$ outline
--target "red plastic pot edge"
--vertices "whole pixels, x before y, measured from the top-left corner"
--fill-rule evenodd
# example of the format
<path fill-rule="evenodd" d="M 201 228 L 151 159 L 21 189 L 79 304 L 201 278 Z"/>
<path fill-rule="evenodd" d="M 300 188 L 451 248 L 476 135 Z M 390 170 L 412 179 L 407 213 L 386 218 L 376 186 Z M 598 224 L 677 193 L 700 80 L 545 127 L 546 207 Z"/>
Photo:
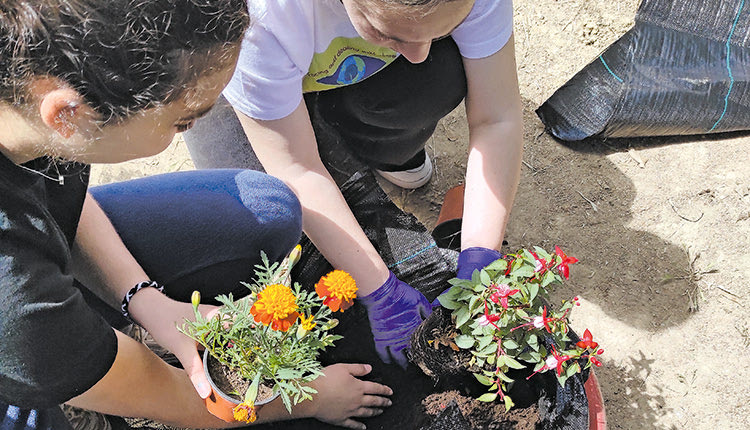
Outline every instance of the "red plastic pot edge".
<path fill-rule="evenodd" d="M 592 367 L 590 371 L 589 377 L 585 383 L 584 388 L 587 396 L 589 415 L 589 430 L 606 430 L 607 426 L 605 409 L 601 392 L 598 380 Z"/>

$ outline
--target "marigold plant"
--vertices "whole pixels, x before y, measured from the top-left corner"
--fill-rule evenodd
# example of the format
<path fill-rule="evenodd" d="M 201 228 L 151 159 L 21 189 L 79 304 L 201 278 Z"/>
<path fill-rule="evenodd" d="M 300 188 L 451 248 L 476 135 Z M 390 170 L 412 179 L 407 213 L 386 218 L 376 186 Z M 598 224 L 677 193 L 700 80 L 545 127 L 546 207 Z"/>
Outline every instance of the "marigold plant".
<path fill-rule="evenodd" d="M 591 332 L 587 328 L 581 340 L 574 344 L 569 336 L 569 315 L 574 305 L 580 305 L 578 296 L 553 308 L 549 303 L 549 291 L 569 277 L 569 265 L 579 261 L 565 254 L 559 247 L 555 247 L 555 254 L 538 247 L 531 250 L 524 249 L 493 262 L 481 271 L 475 271 L 471 280 L 454 279 L 450 281 L 452 288 L 438 298 L 442 306 L 451 310 L 456 329 L 454 342 L 457 347 L 472 352 L 472 364 L 479 370 L 473 374 L 479 382 L 489 387 L 488 392 L 478 398 L 482 401 L 492 402 L 499 398 L 509 410 L 514 403 L 506 391 L 514 380 L 507 375 L 510 369 L 533 368 L 533 374 L 553 371 L 562 386 L 569 377 L 592 365 L 601 366 L 597 356 L 604 352 L 593 339 Z"/>
<path fill-rule="evenodd" d="M 310 399 L 317 392 L 307 383 L 322 375 L 322 367 L 317 358 L 320 352 L 342 337 L 328 332 L 339 323 L 331 314 L 336 310 L 345 310 L 356 295 L 357 287 L 349 273 L 337 270 L 322 278 L 318 285 L 328 285 L 326 279 L 335 279 L 328 288 L 316 288 L 316 292 L 304 290 L 298 283 L 291 283 L 289 274 L 300 253 L 298 246 L 283 263 L 270 264 L 265 254 L 261 254 L 262 262 L 255 271 L 256 279 L 253 283 L 243 283 L 250 291 L 248 296 L 236 301 L 231 294 L 218 296 L 216 300 L 221 303 L 218 313 L 210 318 L 204 318 L 198 310 L 200 295 L 195 292 L 193 298 L 195 321 L 186 320 L 179 329 L 200 344 L 221 364 L 238 373 L 251 384 L 245 393 L 229 393 L 243 400 L 233 409 L 235 420 L 250 423 L 256 420 L 255 402 L 261 385 L 267 386 L 280 396 L 290 413 L 292 406 L 306 399 Z"/>

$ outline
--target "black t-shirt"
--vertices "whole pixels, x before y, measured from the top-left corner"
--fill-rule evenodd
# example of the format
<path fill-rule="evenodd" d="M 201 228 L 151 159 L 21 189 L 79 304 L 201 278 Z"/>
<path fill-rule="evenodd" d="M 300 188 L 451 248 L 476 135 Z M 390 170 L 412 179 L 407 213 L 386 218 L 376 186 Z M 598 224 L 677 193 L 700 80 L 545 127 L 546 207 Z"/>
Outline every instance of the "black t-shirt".
<path fill-rule="evenodd" d="M 75 163 L 57 163 L 58 168 L 47 158 L 36 159 L 24 165 L 56 178 L 58 171 L 65 176 L 64 185 L 23 169 L 0 154 L 0 401 L 24 408 L 45 408 L 62 403 L 86 391 L 102 378 L 112 366 L 117 350 L 117 341 L 113 330 L 100 315 L 86 304 L 70 273 L 71 250 L 88 184 L 89 166 Z"/>

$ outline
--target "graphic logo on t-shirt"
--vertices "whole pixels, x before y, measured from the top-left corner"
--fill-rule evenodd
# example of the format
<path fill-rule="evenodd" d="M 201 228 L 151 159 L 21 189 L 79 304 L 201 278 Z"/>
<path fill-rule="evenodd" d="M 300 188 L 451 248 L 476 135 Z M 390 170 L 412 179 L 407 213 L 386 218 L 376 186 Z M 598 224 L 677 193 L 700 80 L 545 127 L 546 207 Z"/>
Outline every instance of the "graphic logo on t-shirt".
<path fill-rule="evenodd" d="M 381 69 L 385 65 L 385 61 L 375 58 L 365 56 L 351 55 L 345 59 L 339 66 L 337 70 L 331 76 L 327 76 L 317 80 L 318 83 L 333 85 L 346 85 L 358 82 L 369 76 L 376 71 Z"/>
<path fill-rule="evenodd" d="M 393 61 L 398 55 L 395 51 L 369 43 L 358 37 L 352 38 L 339 37 L 332 40 L 325 52 L 314 54 L 307 74 L 303 80 L 303 92 L 319 91 L 357 83 L 371 76 Z"/>

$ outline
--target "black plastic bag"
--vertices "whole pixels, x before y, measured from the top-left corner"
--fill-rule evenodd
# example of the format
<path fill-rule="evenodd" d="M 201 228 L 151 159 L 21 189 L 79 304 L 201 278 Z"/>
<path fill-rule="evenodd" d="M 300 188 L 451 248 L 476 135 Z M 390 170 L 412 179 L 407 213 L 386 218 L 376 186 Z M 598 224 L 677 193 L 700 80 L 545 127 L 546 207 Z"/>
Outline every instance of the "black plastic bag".
<path fill-rule="evenodd" d="M 750 127 L 750 5 L 745 0 L 643 0 L 636 14 L 634 27 L 555 92 L 536 112 L 550 133 L 561 140 L 576 141 L 591 137 L 620 137 L 686 135 L 745 130 Z"/>

